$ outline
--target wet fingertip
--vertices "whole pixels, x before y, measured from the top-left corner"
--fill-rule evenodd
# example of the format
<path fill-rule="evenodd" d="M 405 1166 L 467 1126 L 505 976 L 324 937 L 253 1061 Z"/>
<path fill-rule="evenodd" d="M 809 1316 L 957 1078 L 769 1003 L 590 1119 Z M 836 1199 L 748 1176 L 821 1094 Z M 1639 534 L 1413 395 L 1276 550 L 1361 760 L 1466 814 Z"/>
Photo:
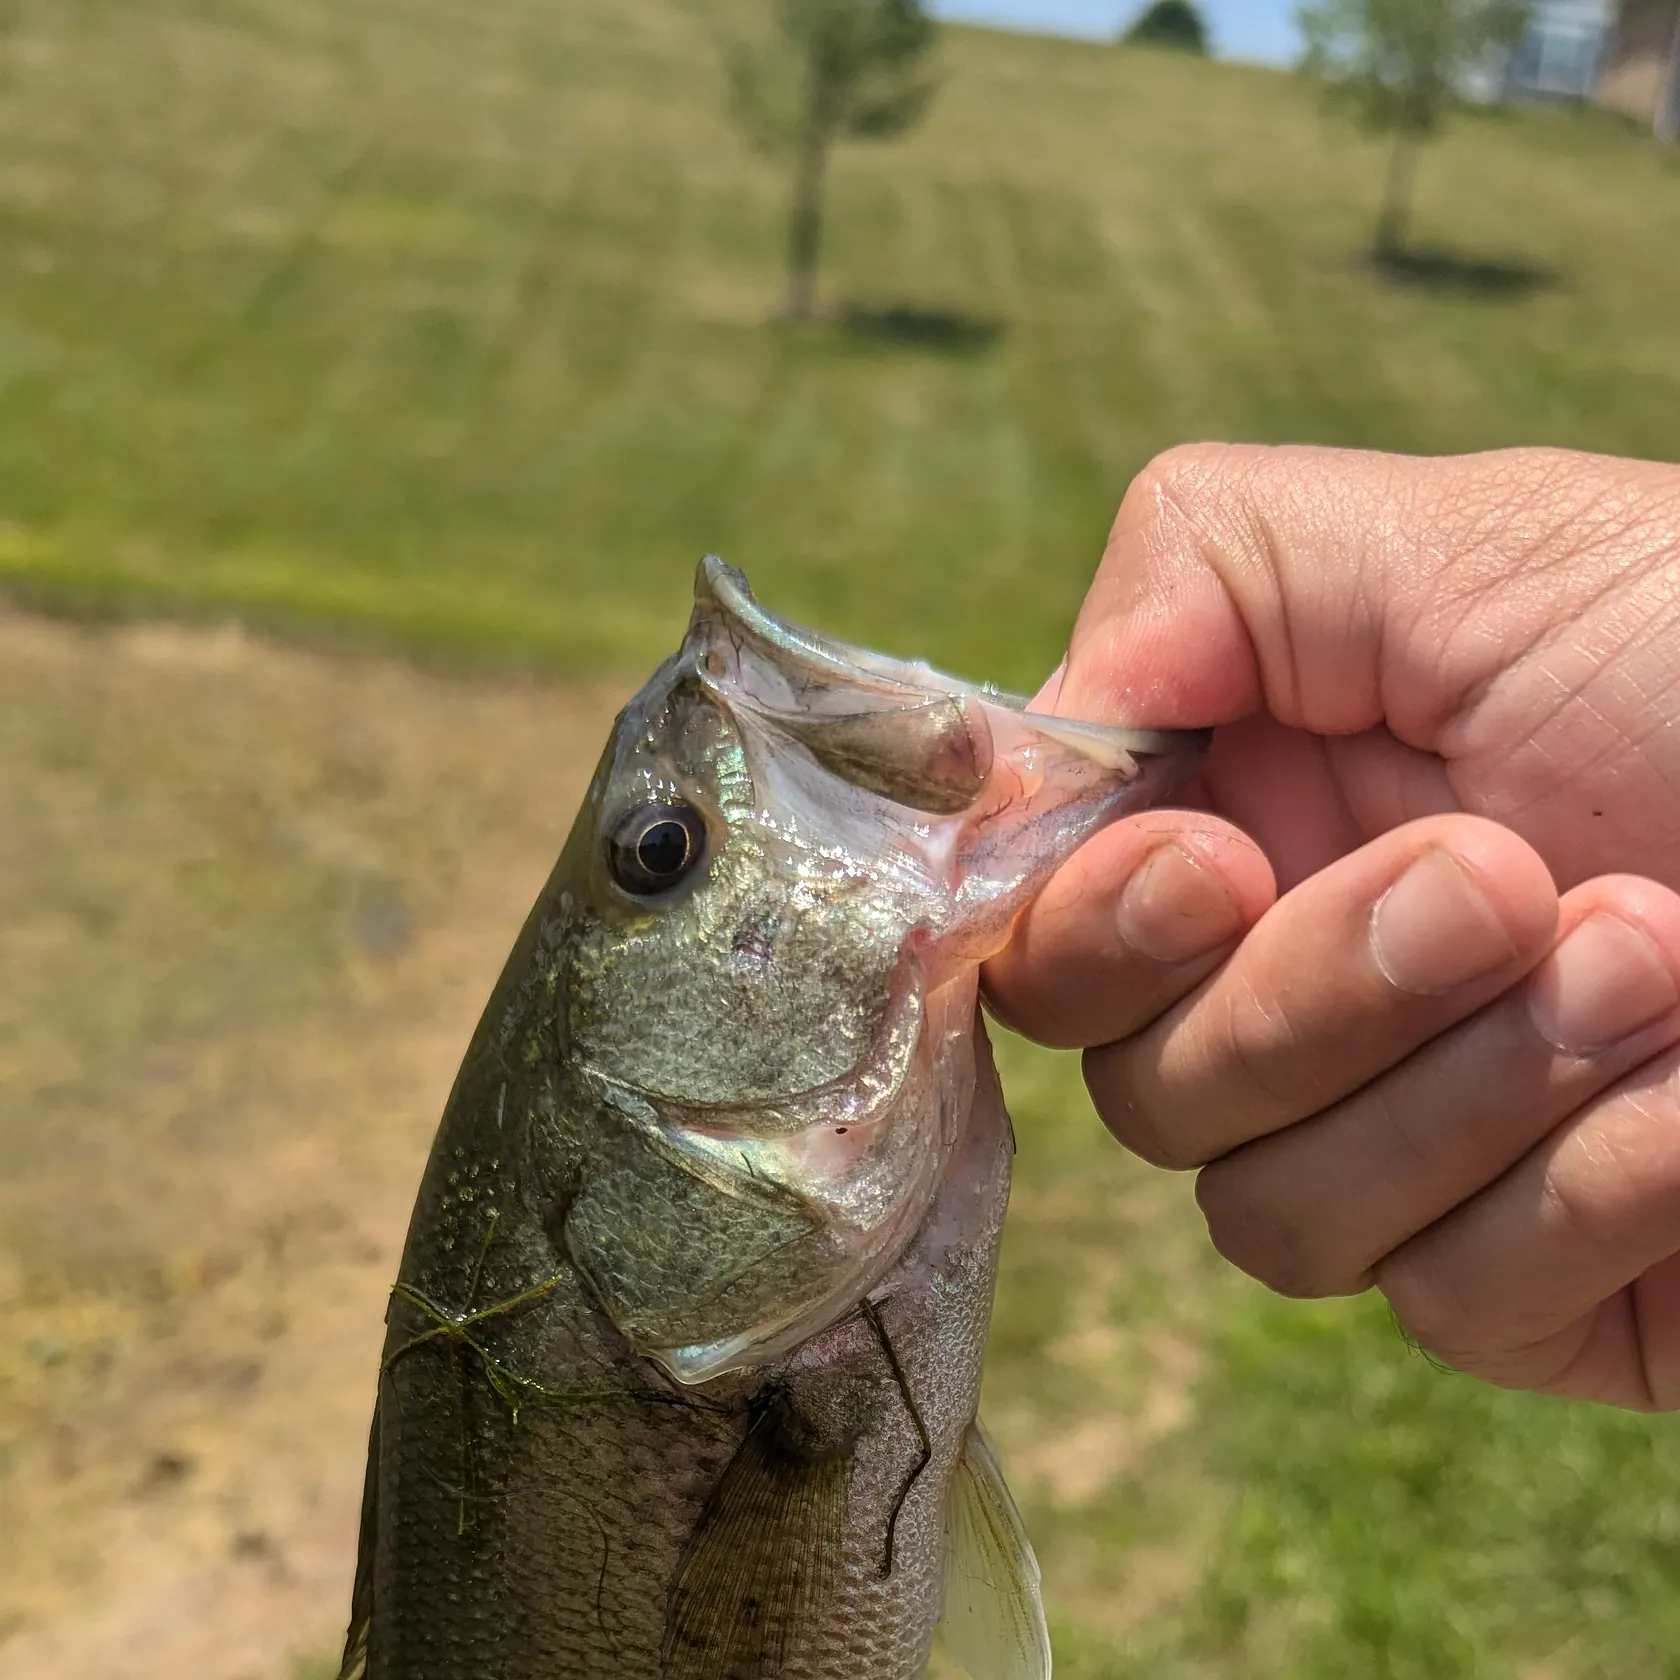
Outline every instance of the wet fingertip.
<path fill-rule="evenodd" d="M 1020 1034 L 1022 1029 L 1010 1018 L 1008 1011 L 999 1001 L 988 974 L 991 963 L 982 968 L 978 990 L 978 1002 L 983 1022 L 989 1022 L 1009 1032 Z M 993 958 L 993 964 L 1000 959 Z"/>

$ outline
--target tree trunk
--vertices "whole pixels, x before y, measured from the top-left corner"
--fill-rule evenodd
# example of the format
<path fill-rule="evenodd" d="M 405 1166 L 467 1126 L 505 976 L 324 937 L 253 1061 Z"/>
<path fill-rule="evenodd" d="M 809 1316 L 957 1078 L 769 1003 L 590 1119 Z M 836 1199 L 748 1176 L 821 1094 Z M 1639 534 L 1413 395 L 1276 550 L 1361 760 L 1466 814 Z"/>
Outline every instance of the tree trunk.
<path fill-rule="evenodd" d="M 1383 198 L 1374 236 L 1374 252 L 1379 259 L 1402 257 L 1405 252 L 1417 162 L 1422 142 L 1421 131 L 1403 115 L 1396 125 L 1394 141 L 1390 154 Z"/>
<path fill-rule="evenodd" d="M 787 296 L 784 308 L 785 317 L 793 321 L 808 321 L 813 314 L 823 230 L 826 171 L 830 141 L 827 124 L 814 114 L 804 130 L 795 164 L 787 250 Z"/>

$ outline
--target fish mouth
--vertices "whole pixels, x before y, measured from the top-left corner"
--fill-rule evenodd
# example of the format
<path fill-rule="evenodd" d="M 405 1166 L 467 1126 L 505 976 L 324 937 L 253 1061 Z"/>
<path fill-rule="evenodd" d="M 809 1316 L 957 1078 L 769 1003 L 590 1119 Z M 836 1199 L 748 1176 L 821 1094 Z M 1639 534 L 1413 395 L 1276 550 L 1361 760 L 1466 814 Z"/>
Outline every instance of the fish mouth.
<path fill-rule="evenodd" d="M 568 1217 L 568 1245 L 632 1347 L 685 1385 L 768 1362 L 834 1322 L 881 1282 L 915 1237 L 967 1127 L 974 1085 L 974 1013 L 979 963 L 1005 943 L 1018 913 L 1058 864 L 1101 825 L 1159 797 L 1200 757 L 1198 736 L 1117 728 L 1027 712 L 1027 700 L 813 633 L 763 610 L 740 575 L 713 556 L 702 562 L 685 644 L 659 680 L 709 704 L 727 721 L 742 772 L 736 817 L 744 827 L 775 829 L 788 846 L 865 883 L 873 906 L 853 943 L 884 987 L 847 1026 L 845 1053 L 833 1044 L 834 1026 L 779 1008 L 782 1030 L 824 1038 L 851 1066 L 782 1095 L 702 1101 L 590 1065 L 578 1070 L 612 1113 L 610 1149 L 627 1151 L 599 1198 L 583 1197 Z M 665 1246 L 684 1257 L 680 1265 L 646 1258 L 624 1236 L 624 1185 L 635 1182 L 681 1227 Z"/>
<path fill-rule="evenodd" d="M 950 675 L 922 661 L 904 661 L 821 634 L 776 616 L 756 599 L 744 575 L 714 554 L 700 562 L 695 585 L 694 623 L 697 627 L 709 621 L 719 624 L 740 653 L 749 648 L 783 676 L 801 708 L 818 714 L 828 710 L 823 695 L 832 688 L 847 693 L 846 706 L 856 705 L 860 687 L 890 704 L 933 697 L 973 701 L 1025 714 L 1030 698 Z M 1130 758 L 1199 756 L 1212 732 L 1143 730 L 1033 713 L 1033 726 L 1038 733 L 1076 750 L 1105 769 L 1122 770 Z M 720 675 L 701 660 L 702 677 Z"/>

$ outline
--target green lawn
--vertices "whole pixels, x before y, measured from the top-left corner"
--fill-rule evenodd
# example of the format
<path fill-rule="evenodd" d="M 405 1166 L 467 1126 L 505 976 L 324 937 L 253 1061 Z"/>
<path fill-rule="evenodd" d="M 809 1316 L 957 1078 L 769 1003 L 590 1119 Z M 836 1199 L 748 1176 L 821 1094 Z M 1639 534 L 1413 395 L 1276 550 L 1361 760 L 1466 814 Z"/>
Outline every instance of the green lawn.
<path fill-rule="evenodd" d="M 1532 441 L 1671 455 L 1680 436 L 1680 170 L 1607 118 L 1553 111 L 1463 118 L 1424 164 L 1418 237 L 1437 252 L 1538 277 L 1509 291 L 1383 282 L 1360 263 L 1383 159 L 1286 76 L 1153 54 L 954 31 L 933 119 L 902 147 L 845 153 L 836 174 L 826 296 L 852 323 L 777 329 L 780 180 L 727 129 L 705 5 L 659 0 L 26 0 L 0 55 L 0 585 L 65 607 L 223 614 L 460 657 L 633 673 L 669 648 L 698 553 L 723 550 L 774 605 L 839 631 L 1021 686 L 1051 667 L 1121 490 L 1152 452 L 1186 437 L 1311 440 L 1439 451 Z M 1276 1303 L 1211 1260 L 1183 1184 L 1132 1165 L 1095 1134 L 1071 1064 L 1005 1046 L 1023 1145 L 988 1402 L 1043 1556 L 1062 1676 L 1101 1680 L 1645 1680 L 1680 1672 L 1680 1436 L 1673 1425 L 1493 1394 L 1411 1355 L 1376 1306 Z"/>
<path fill-rule="evenodd" d="M 1655 1680 L 1680 1674 L 1680 1433 L 1673 1422 L 1502 1393 L 1437 1368 L 1405 1345 L 1379 1301 L 1309 1305 L 1279 1300 L 1223 1269 L 1204 1244 L 1185 1187 L 1096 1144 L 1070 1067 L 1010 1043 L 1002 1060 L 1022 1142 L 988 1382 L 988 1406 L 1042 1559 L 1061 1680 Z"/>

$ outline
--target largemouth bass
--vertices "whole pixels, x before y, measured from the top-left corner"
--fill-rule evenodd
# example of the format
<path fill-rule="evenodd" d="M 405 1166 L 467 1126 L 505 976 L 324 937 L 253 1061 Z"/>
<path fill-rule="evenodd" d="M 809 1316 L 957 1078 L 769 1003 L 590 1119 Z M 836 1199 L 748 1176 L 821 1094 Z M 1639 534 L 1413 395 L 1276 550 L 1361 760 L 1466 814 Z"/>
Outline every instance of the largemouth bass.
<path fill-rule="evenodd" d="M 1122 732 L 1023 712 L 1020 701 L 811 635 L 768 615 L 728 567 L 705 561 L 685 641 L 621 714 L 571 835 L 509 959 L 456 1078 L 423 1179 L 390 1307 L 372 1433 L 344 1680 L 912 1680 L 923 1673 L 942 1617 L 946 1650 L 976 1680 L 1039 1680 L 1051 1666 L 1033 1552 L 975 1417 L 1013 1142 L 976 1013 L 977 972 L 1046 875 L 1101 824 L 1167 795 L 1199 758 L 1200 737 Z"/>

